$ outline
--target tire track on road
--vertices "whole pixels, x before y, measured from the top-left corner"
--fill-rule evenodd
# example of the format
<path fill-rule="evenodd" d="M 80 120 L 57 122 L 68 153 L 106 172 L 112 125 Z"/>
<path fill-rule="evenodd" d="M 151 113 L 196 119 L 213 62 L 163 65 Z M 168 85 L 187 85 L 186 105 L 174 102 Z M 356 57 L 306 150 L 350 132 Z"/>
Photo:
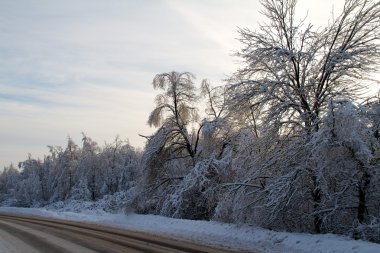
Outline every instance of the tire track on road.
<path fill-rule="evenodd" d="M 83 223 L 53 219 L 10 215 L 0 214 L 0 222 L 5 225 L 6 230 L 16 235 L 26 238 L 32 247 L 39 249 L 46 247 L 47 251 L 42 252 L 53 252 L 57 253 L 66 252 L 84 252 L 86 251 L 79 251 L 74 247 L 80 247 L 87 250 L 86 252 L 96 252 L 113 253 L 129 252 L 133 253 L 137 252 L 156 253 L 179 253 L 183 252 L 196 253 L 218 253 L 230 253 L 234 252 L 191 243 L 163 237 L 147 233 L 137 232 L 116 228 L 111 228 L 87 223 Z M 63 242 L 67 242 L 71 246 L 67 248 Z"/>

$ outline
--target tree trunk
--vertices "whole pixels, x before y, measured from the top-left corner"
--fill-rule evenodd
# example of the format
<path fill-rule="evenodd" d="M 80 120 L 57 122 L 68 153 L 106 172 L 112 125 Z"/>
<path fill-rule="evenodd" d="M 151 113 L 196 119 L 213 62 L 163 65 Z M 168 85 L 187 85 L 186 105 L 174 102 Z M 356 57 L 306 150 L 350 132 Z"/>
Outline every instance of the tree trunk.
<path fill-rule="evenodd" d="M 316 212 L 319 207 L 321 200 L 321 191 L 317 184 L 317 180 L 315 176 L 313 176 L 313 183 L 314 189 L 312 193 L 313 201 L 314 203 L 313 208 Z M 314 224 L 314 229 L 315 233 L 321 233 L 321 228 L 322 220 L 319 214 L 315 214 L 314 217 L 313 226 Z"/>
<path fill-rule="evenodd" d="M 360 223 L 364 222 L 365 218 L 366 210 L 366 192 L 370 182 L 370 175 L 366 172 L 365 171 L 362 177 L 359 186 L 359 198 L 358 209 L 357 218 Z"/>
<path fill-rule="evenodd" d="M 370 175 L 366 172 L 364 172 L 364 173 L 359 184 L 358 193 L 358 198 L 359 196 L 358 203 L 358 208 L 357 217 L 359 224 L 359 225 L 363 223 L 365 221 L 367 209 L 366 193 L 370 182 Z M 362 238 L 358 230 L 356 228 L 354 231 L 354 238 L 357 240 Z"/>
<path fill-rule="evenodd" d="M 96 186 L 95 175 L 92 175 L 91 188 L 91 197 L 92 201 L 95 201 L 96 197 L 95 193 L 96 189 L 95 190 Z"/>

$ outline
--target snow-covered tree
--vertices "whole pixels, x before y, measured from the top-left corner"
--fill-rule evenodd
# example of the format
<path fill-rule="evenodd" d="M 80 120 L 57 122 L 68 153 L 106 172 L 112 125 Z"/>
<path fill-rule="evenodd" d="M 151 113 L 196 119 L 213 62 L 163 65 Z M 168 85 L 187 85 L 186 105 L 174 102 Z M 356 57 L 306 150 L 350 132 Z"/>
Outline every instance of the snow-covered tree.
<path fill-rule="evenodd" d="M 211 157 L 198 162 L 196 165 L 184 178 L 176 187 L 173 192 L 166 197 L 162 205 L 160 213 L 163 215 L 179 218 L 194 219 L 209 219 L 213 217 L 215 208 L 222 193 L 220 185 L 228 180 L 231 163 L 231 157 L 227 156 L 222 161 Z"/>
<path fill-rule="evenodd" d="M 75 172 L 78 166 L 78 160 L 80 156 L 80 150 L 71 138 L 69 138 L 67 143 L 67 147 L 63 150 L 61 147 L 51 148 L 51 154 L 54 160 L 53 170 L 51 172 L 52 179 L 51 183 L 53 187 L 54 191 L 51 198 L 51 201 L 56 201 L 68 199 L 70 196 L 70 192 L 75 183 Z"/>
<path fill-rule="evenodd" d="M 296 0 L 263 0 L 263 13 L 267 20 L 255 31 L 240 29 L 240 40 L 244 47 L 237 53 L 243 60 L 243 66 L 232 76 L 228 90 L 228 102 L 231 113 L 235 112 L 237 120 L 246 115 L 251 115 L 252 124 L 248 124 L 257 138 L 252 141 L 250 151 L 253 158 L 246 156 L 243 160 L 238 153 L 236 159 L 244 174 L 233 186 L 232 195 L 237 194 L 240 208 L 235 214 L 238 220 L 250 220 L 258 223 L 273 224 L 278 228 L 294 230 L 312 230 L 322 232 L 326 224 L 327 214 L 323 211 L 326 205 L 330 189 L 320 177 L 332 171 L 339 171 L 347 177 L 342 177 L 338 188 L 345 184 L 345 178 L 356 183 L 353 177 L 361 175 L 358 193 L 351 183 L 348 196 L 354 197 L 355 192 L 362 195 L 360 191 L 367 188 L 368 182 L 365 170 L 367 166 L 359 155 L 361 151 L 348 144 L 342 146 L 339 141 L 343 141 L 344 137 L 337 142 L 338 130 L 334 136 L 333 125 L 326 123 L 330 118 L 335 122 L 343 122 L 349 119 L 349 114 L 338 118 L 329 112 L 348 112 L 348 104 L 338 110 L 338 102 L 347 100 L 356 101 L 363 86 L 363 82 L 371 73 L 379 62 L 379 41 L 380 3 L 372 1 L 359 1 L 347 0 L 341 14 L 324 28 L 316 29 L 304 20 L 296 22 Z M 351 130 L 359 135 L 361 147 L 369 149 L 371 145 L 367 142 L 366 127 L 358 117 L 356 121 L 360 127 Z M 356 210 L 362 215 L 363 205 L 359 204 Z M 371 160 L 371 154 L 367 152 L 364 159 Z M 342 196 L 336 198 L 348 205 Z M 337 152 L 335 156 L 328 156 L 329 152 Z M 345 130 L 343 124 L 339 130 Z M 355 145 L 360 142 L 356 138 Z"/>
<path fill-rule="evenodd" d="M 376 1 L 360 0 L 346 0 L 341 14 L 336 18 L 331 20 L 325 28 L 317 29 L 304 20 L 298 21 L 295 14 L 297 0 L 263 0 L 262 4 L 264 8 L 262 12 L 267 19 L 257 30 L 239 29 L 240 41 L 244 46 L 237 55 L 243 59 L 243 65 L 230 80 L 230 104 L 232 109 L 240 113 L 252 111 L 259 111 L 260 115 L 257 121 L 266 128 L 275 126 L 281 134 L 296 133 L 303 130 L 309 133 L 318 130 L 321 117 L 326 113 L 327 105 L 331 98 L 342 96 L 355 99 L 363 85 L 363 80 L 373 72 L 379 61 L 379 35 L 380 3 Z"/>
<path fill-rule="evenodd" d="M 103 184 L 104 180 L 104 176 L 101 167 L 101 162 L 98 155 L 100 151 L 98 144 L 89 137 L 82 133 L 82 147 L 78 161 L 77 168 L 75 172 L 75 183 L 83 183 L 83 181 L 88 182 L 87 188 L 90 192 L 91 198 L 93 200 L 97 199 L 101 195 L 100 190 Z"/>
<path fill-rule="evenodd" d="M 93 198 L 93 192 L 90 192 L 89 187 L 89 185 L 86 177 L 84 177 L 80 179 L 79 180 L 72 188 L 70 194 L 70 199 L 79 200 L 83 200 L 85 201 L 94 199 Z"/>
<path fill-rule="evenodd" d="M 199 126 L 198 131 L 191 131 L 191 127 L 196 125 L 198 117 L 198 110 L 195 106 L 195 102 L 200 98 L 196 93 L 196 88 L 193 81 L 195 79 L 194 75 L 188 72 L 179 73 L 173 72 L 159 74 L 154 77 L 153 84 L 154 88 L 164 91 L 155 98 L 156 106 L 151 113 L 148 120 L 148 124 L 158 128 L 155 134 L 148 138 L 142 158 L 142 165 L 143 171 L 141 187 L 145 190 L 141 190 L 144 194 L 140 196 L 137 205 L 139 210 L 149 210 L 154 209 L 155 212 L 159 212 L 163 199 L 188 172 L 195 165 L 198 148 L 200 133 L 202 126 Z M 143 201 L 149 197 L 152 201 Z"/>
<path fill-rule="evenodd" d="M 268 228 L 295 231 L 303 231 L 349 233 L 361 238 L 375 238 L 379 235 L 380 227 L 376 226 L 378 219 L 379 195 L 380 191 L 377 183 L 379 179 L 379 140 L 375 137 L 371 122 L 366 109 L 354 105 L 349 99 L 331 101 L 326 115 L 321 119 L 319 131 L 303 138 L 291 138 L 285 137 L 270 141 L 265 139 L 245 138 L 247 142 L 241 141 L 231 167 L 237 168 L 235 181 L 226 184 L 229 190 L 216 209 L 216 214 L 215 218 L 229 221 L 254 223 Z"/>
<path fill-rule="evenodd" d="M 137 151 L 130 145 L 128 141 L 123 141 L 117 136 L 113 142 L 106 145 L 100 155 L 100 159 L 102 163 L 104 179 L 104 193 L 109 194 L 113 194 L 119 191 L 126 190 L 133 186 L 135 181 L 137 180 L 137 176 L 139 163 L 139 155 Z"/>
<path fill-rule="evenodd" d="M 177 159 L 189 157 L 194 160 L 197 151 L 198 139 L 199 135 L 192 136 L 188 129 L 197 117 L 197 110 L 195 106 L 195 103 L 198 99 L 193 81 L 196 78 L 191 73 L 187 72 L 179 73 L 174 71 L 169 73 L 164 73 L 156 75 L 153 81 L 153 88 L 163 90 L 163 93 L 158 95 L 155 100 L 156 104 L 156 108 L 151 113 L 149 117 L 148 124 L 159 128 L 165 128 L 166 134 L 162 146 L 170 152 L 173 159 Z"/>
<path fill-rule="evenodd" d="M 0 175 L 0 203 L 2 203 L 6 205 L 10 205 L 14 204 L 15 200 L 15 193 L 17 189 L 19 182 L 20 178 L 20 174 L 18 170 L 15 168 L 13 164 L 12 163 L 9 167 L 5 167 L 1 174 Z"/>
<path fill-rule="evenodd" d="M 19 166 L 21 170 L 20 175 L 20 181 L 18 184 L 17 192 L 16 193 L 17 205 L 25 207 L 28 207 L 42 204 L 47 196 L 47 177 L 48 175 L 44 169 L 41 161 L 33 159 L 30 155 L 26 161 L 19 163 Z"/>
<path fill-rule="evenodd" d="M 235 129 L 236 123 L 235 125 L 231 118 L 227 106 L 227 101 L 226 86 L 221 86 L 213 87 L 207 80 L 203 80 L 201 88 L 201 94 L 206 100 L 206 106 L 205 110 L 206 116 L 202 121 L 201 135 L 199 139 L 199 153 L 205 158 L 216 156 L 221 159 L 229 144 L 231 146 L 231 140 L 236 133 Z"/>

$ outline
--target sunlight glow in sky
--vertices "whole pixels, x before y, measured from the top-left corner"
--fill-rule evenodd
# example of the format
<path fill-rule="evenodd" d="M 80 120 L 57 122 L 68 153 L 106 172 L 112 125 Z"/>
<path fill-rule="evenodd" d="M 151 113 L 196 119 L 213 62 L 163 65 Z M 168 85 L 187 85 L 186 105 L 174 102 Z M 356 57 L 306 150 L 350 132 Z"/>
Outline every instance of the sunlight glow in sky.
<path fill-rule="evenodd" d="M 150 112 L 154 107 L 153 100 L 156 94 L 151 85 L 154 74 L 171 71 L 189 71 L 196 75 L 198 85 L 204 77 L 217 85 L 237 68 L 237 59 L 232 56 L 233 52 L 239 49 L 237 27 L 255 28 L 262 17 L 259 13 L 260 5 L 258 0 L 144 0 L 140 1 L 124 0 L 69 0 L 61 1 L 39 0 L 0 0 L 0 164 L 0 168 L 26 160 L 29 152 L 35 159 L 48 153 L 47 145 L 59 145 L 65 147 L 68 135 L 79 145 L 82 131 L 101 145 L 105 142 L 112 142 L 116 135 L 129 140 L 134 147 L 143 147 L 145 141 L 138 134 L 150 135 L 154 131 L 146 123 Z M 337 11 L 342 5 L 343 0 L 299 0 L 300 9 L 304 14 L 308 11 L 311 22 L 327 22 L 333 9 Z"/>

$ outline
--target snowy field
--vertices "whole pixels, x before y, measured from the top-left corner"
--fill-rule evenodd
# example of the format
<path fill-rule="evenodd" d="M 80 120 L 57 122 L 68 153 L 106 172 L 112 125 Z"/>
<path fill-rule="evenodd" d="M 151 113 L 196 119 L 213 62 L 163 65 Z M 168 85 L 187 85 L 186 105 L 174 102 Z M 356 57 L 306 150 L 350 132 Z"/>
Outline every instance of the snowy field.
<path fill-rule="evenodd" d="M 168 236 L 209 245 L 226 247 L 243 251 L 270 252 L 288 252 L 303 253 L 307 252 L 320 253 L 325 252 L 338 253 L 361 253 L 376 253 L 380 252 L 380 244 L 371 243 L 359 240 L 353 240 L 349 238 L 330 234 L 318 235 L 295 233 L 277 232 L 249 226 L 239 226 L 215 222 L 174 219 L 152 215 L 124 214 L 125 213 L 113 214 L 100 210 L 88 210 L 80 212 L 56 211 L 49 210 L 42 208 L 23 208 L 1 207 L 0 212 L 4 213 L 25 214 L 88 222 L 117 227 L 121 227 L 134 230 L 157 233 Z"/>

